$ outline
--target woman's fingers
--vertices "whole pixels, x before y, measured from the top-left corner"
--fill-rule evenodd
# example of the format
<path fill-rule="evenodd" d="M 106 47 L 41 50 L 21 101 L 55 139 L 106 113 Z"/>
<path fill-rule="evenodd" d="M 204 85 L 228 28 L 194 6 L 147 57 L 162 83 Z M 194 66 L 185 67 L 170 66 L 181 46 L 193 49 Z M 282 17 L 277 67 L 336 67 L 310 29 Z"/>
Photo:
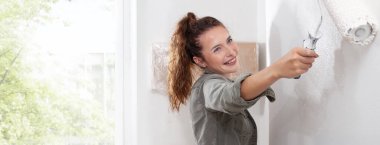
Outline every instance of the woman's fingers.
<path fill-rule="evenodd" d="M 297 54 L 301 55 L 299 56 L 308 57 L 314 57 L 314 58 L 318 57 L 318 54 L 314 51 L 309 49 L 301 48 L 296 48 L 295 50 Z"/>
<path fill-rule="evenodd" d="M 312 63 L 314 63 L 316 57 L 317 59 L 318 55 L 313 50 L 302 48 L 296 48 L 295 51 L 296 51 L 295 56 L 296 60 L 294 64 L 295 68 L 295 72 L 300 75 L 301 74 L 305 73 L 312 67 Z"/>
<path fill-rule="evenodd" d="M 301 69 L 302 70 L 307 70 L 312 67 L 312 63 L 308 63 L 307 65 L 307 63 L 297 62 L 295 65 L 295 69 L 297 70 Z"/>
<path fill-rule="evenodd" d="M 315 60 L 315 58 L 313 57 L 307 57 L 299 56 L 298 60 L 302 63 L 307 64 L 312 64 Z"/>
<path fill-rule="evenodd" d="M 277 74 L 281 77 L 291 78 L 293 77 L 298 76 L 308 71 L 312 66 L 312 64 L 318 56 L 313 50 L 302 48 L 293 48 L 292 50 L 276 62 L 273 66 L 273 67 Z"/>
<path fill-rule="evenodd" d="M 317 59 L 318 55 L 315 51 L 309 49 L 301 48 L 296 48 L 295 51 L 296 51 L 295 56 L 296 60 L 300 61 L 301 63 L 308 64 L 312 64 L 314 61 L 316 57 Z"/>

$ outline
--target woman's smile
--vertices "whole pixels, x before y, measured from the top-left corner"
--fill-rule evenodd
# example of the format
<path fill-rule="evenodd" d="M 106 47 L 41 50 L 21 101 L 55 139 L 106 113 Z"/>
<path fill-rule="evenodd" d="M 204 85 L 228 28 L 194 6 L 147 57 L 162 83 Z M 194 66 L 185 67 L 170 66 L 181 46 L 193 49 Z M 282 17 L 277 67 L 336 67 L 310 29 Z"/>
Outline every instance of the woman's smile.
<path fill-rule="evenodd" d="M 237 61 L 236 57 L 233 58 L 224 63 L 226 65 L 231 66 L 235 65 Z"/>

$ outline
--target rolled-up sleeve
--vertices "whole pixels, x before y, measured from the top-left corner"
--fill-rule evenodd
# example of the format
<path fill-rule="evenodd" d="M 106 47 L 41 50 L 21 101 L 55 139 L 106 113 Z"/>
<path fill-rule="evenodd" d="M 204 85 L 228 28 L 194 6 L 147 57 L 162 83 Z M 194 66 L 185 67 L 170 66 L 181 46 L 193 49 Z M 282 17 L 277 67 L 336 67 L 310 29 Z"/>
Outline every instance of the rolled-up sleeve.
<path fill-rule="evenodd" d="M 240 89 L 242 81 L 244 81 L 251 74 L 247 73 L 241 75 L 234 80 L 236 81 L 229 81 L 225 79 L 216 78 L 210 79 L 205 82 L 203 87 L 203 91 L 205 98 L 205 104 L 206 108 L 231 114 L 235 114 L 241 112 L 246 109 L 255 104 L 259 98 L 260 97 L 256 97 L 255 99 L 247 101 L 242 98 L 240 94 Z"/>

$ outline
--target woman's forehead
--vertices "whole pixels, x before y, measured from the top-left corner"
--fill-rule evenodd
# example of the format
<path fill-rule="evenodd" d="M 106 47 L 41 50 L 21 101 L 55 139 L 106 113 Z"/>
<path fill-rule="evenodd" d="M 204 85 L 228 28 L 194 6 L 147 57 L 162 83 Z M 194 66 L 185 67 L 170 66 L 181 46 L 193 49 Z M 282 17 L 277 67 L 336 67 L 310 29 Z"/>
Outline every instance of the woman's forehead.
<path fill-rule="evenodd" d="M 201 45 L 214 45 L 224 42 L 228 39 L 229 35 L 229 33 L 225 27 L 221 26 L 217 26 L 208 30 L 202 34 L 200 35 L 199 40 Z M 204 46 L 206 47 L 208 46 Z"/>

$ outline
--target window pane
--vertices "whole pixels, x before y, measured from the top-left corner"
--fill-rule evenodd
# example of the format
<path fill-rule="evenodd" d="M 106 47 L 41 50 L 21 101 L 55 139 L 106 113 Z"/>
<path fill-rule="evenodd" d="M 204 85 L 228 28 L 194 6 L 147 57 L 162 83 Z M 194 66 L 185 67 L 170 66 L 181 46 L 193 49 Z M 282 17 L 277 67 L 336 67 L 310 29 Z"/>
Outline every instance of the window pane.
<path fill-rule="evenodd" d="M 70 145 L 115 144 L 115 131 L 117 110 L 115 102 L 121 99 L 114 94 L 121 94 L 116 92 L 115 85 L 119 79 L 116 75 L 115 69 L 117 57 L 116 52 L 122 49 L 122 15 L 121 0 L 39 0 L 17 1 L 0 1 L 0 144 L 45 144 Z"/>

